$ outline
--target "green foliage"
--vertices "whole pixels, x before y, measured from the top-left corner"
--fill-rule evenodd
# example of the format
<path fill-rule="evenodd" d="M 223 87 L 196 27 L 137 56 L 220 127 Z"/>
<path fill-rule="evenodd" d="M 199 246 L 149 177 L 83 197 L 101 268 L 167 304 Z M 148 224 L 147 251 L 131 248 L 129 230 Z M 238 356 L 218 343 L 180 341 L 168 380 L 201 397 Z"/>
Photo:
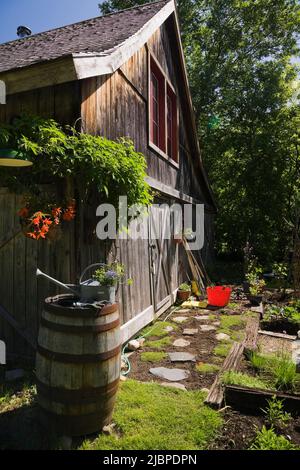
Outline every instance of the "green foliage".
<path fill-rule="evenodd" d="M 148 326 L 141 332 L 141 336 L 144 337 L 150 337 L 148 338 L 155 337 L 161 337 L 166 336 L 168 335 L 168 331 L 166 331 L 166 327 L 172 327 L 174 331 L 178 328 L 176 324 L 166 321 L 157 321 L 153 324 Z"/>
<path fill-rule="evenodd" d="M 267 408 L 262 410 L 265 416 L 267 422 L 270 427 L 278 429 L 282 428 L 286 426 L 288 422 L 290 422 L 292 418 L 291 414 L 284 411 L 284 405 L 282 400 L 276 398 L 274 395 L 270 400 L 267 401 L 268 405 Z"/>
<path fill-rule="evenodd" d="M 249 450 L 299 450 L 299 448 L 293 444 L 287 439 L 282 435 L 277 436 L 272 428 L 268 430 L 264 425 L 261 430 L 257 432 L 256 437 Z"/>
<path fill-rule="evenodd" d="M 184 41 L 194 105 L 196 109 L 198 124 L 204 159 L 220 207 L 217 225 L 217 243 L 219 252 L 239 254 L 248 239 L 262 259 L 270 257 L 286 242 L 286 231 L 282 221 L 288 210 L 290 197 L 296 184 L 296 179 L 289 177 L 295 169 L 296 145 L 298 141 L 299 107 L 291 101 L 295 91 L 293 86 L 297 78 L 296 67 L 290 64 L 290 56 L 297 51 L 295 32 L 299 30 L 299 6 L 296 0 L 275 2 L 268 0 L 248 1 L 215 2 L 210 0 L 196 0 L 192 5 L 188 25 L 182 17 L 185 32 Z"/>
<path fill-rule="evenodd" d="M 270 386 L 267 382 L 260 379 L 261 378 L 254 377 L 244 373 L 240 372 L 230 371 L 228 371 L 223 374 L 222 379 L 223 383 L 226 384 L 241 386 L 252 388 L 267 389 L 271 388 L 270 387 Z"/>
<path fill-rule="evenodd" d="M 34 186 L 41 183 L 58 182 L 67 177 L 73 177 L 77 183 L 82 198 L 88 198 L 91 193 L 99 192 L 99 201 L 106 201 L 118 206 L 118 199 L 120 195 L 126 195 L 128 199 L 128 205 L 150 205 L 152 198 L 149 186 L 145 181 L 146 171 L 146 163 L 143 155 L 135 151 L 133 144 L 130 140 L 121 139 L 117 142 L 111 141 L 103 137 L 95 136 L 79 133 L 74 129 L 69 127 L 63 129 L 55 120 L 25 115 L 14 120 L 13 125 L 0 125 L 0 146 L 6 146 L 17 149 L 26 154 L 27 159 L 34 163 L 33 167 L 25 171 L 11 174 L 7 169 L 2 169 L 0 175 L 0 183 L 19 190 L 29 189 L 32 191 Z"/>
<path fill-rule="evenodd" d="M 297 304 L 290 304 L 292 305 L 284 306 L 279 306 L 271 305 L 273 306 L 268 306 L 265 312 L 264 319 L 264 320 L 268 321 L 277 320 L 289 321 L 293 323 L 300 323 L 300 312 L 298 308 L 297 309 Z"/>
<path fill-rule="evenodd" d="M 182 291 L 187 292 L 191 291 L 191 287 L 190 285 L 186 283 L 182 283 L 179 287 L 179 290 Z"/>
<path fill-rule="evenodd" d="M 270 370 L 274 364 L 275 360 L 276 362 L 276 357 L 274 356 L 269 356 L 263 355 L 257 352 L 253 351 L 254 352 L 251 352 L 248 358 L 251 365 L 255 371 L 256 372 L 261 373 L 259 372 L 264 372 Z"/>
<path fill-rule="evenodd" d="M 217 372 L 220 368 L 218 365 L 214 364 L 199 362 L 196 366 L 196 370 L 202 374 L 209 374 Z"/>
<path fill-rule="evenodd" d="M 264 355 L 254 352 L 249 357 L 250 362 L 255 371 L 268 376 L 273 387 L 278 390 L 293 392 L 297 388 L 299 381 L 298 375 L 296 371 L 296 367 L 294 363 L 291 359 L 290 354 L 286 352 L 281 352 L 275 355 Z"/>
<path fill-rule="evenodd" d="M 154 349 L 161 349 L 171 344 L 171 338 L 170 336 L 166 336 L 158 340 L 156 340 L 150 341 L 148 339 L 145 345 L 145 346 Z"/>
<path fill-rule="evenodd" d="M 264 286 L 265 288 L 265 283 L 264 279 L 261 278 L 262 272 L 263 271 L 261 267 L 255 266 L 256 267 L 252 267 L 250 271 L 245 275 L 246 278 L 249 283 L 249 288 L 251 295 L 258 295 L 262 293 Z"/>
<path fill-rule="evenodd" d="M 112 421 L 116 424 L 117 435 L 108 436 L 101 434 L 95 439 L 86 440 L 82 448 L 86 449 L 101 450 L 192 450 L 207 448 L 209 443 L 214 439 L 217 432 L 222 423 L 222 419 L 219 413 L 204 405 L 204 395 L 198 391 L 182 391 L 152 383 L 142 383 L 133 380 L 129 380 L 123 383 L 117 397 L 117 402 Z"/>
<path fill-rule="evenodd" d="M 159 362 L 163 360 L 167 357 L 167 354 L 164 352 L 160 352 L 156 351 L 158 352 L 145 352 L 141 353 L 140 358 L 141 356 L 141 361 L 145 362 L 149 362 L 154 363 Z"/>
<path fill-rule="evenodd" d="M 231 348 L 231 343 L 227 342 L 223 342 L 217 345 L 216 345 L 213 351 L 213 354 L 217 356 L 226 357 L 228 354 Z"/>
<path fill-rule="evenodd" d="M 275 386 L 277 390 L 288 391 L 292 392 L 295 390 L 298 379 L 298 376 L 296 371 L 296 367 L 295 363 L 291 359 L 289 353 L 285 353 L 280 356 L 274 362 L 274 367 L 272 371 L 273 377 L 274 375 L 274 380 Z"/>
<path fill-rule="evenodd" d="M 245 324 L 245 318 L 241 315 L 228 315 L 222 314 L 220 317 L 220 327 L 218 331 L 229 335 L 232 339 L 235 339 L 236 337 L 235 333 L 237 333 L 237 330 L 243 328 Z"/>
<path fill-rule="evenodd" d="M 115 262 L 109 265 L 104 265 L 97 269 L 94 273 L 93 278 L 97 280 L 102 286 L 115 286 L 124 278 L 125 272 L 125 265 Z"/>

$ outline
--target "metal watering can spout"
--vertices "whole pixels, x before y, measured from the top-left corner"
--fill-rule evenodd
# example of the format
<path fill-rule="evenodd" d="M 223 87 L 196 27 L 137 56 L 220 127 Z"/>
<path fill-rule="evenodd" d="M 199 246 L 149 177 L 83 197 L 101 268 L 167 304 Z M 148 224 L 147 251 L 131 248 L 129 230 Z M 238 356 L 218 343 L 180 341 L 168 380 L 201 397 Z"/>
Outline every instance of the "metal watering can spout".
<path fill-rule="evenodd" d="M 75 290 L 74 290 L 65 284 L 55 279 L 44 273 L 39 269 L 37 269 L 36 272 L 36 276 L 40 276 L 45 278 L 51 282 L 59 286 L 67 291 L 72 294 L 78 296 L 78 292 Z"/>

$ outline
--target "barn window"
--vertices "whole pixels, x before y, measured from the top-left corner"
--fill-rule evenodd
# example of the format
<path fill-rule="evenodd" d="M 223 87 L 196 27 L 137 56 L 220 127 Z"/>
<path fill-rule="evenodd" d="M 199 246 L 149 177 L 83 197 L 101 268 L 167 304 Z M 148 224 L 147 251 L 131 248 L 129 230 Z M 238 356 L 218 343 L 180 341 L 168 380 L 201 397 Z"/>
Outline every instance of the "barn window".
<path fill-rule="evenodd" d="M 159 153 L 177 163 L 178 161 L 178 139 L 177 102 L 175 93 L 167 78 L 155 59 L 151 55 L 150 60 L 149 85 L 149 134 L 151 147 Z"/>

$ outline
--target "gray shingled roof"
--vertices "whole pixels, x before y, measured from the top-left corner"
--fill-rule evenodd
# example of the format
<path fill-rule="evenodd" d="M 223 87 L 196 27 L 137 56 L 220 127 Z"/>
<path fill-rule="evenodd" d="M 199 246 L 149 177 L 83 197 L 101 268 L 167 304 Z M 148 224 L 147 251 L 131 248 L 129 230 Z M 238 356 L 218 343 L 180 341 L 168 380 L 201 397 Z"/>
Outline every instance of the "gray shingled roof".
<path fill-rule="evenodd" d="M 36 63 L 54 59 L 75 53 L 103 53 L 107 51 L 112 51 L 127 39 L 136 33 L 162 8 L 171 0 L 161 0 L 156 2 L 137 7 L 132 8 L 108 15 L 91 19 L 27 37 L 0 45 L 0 73 L 6 71 L 31 65 Z"/>

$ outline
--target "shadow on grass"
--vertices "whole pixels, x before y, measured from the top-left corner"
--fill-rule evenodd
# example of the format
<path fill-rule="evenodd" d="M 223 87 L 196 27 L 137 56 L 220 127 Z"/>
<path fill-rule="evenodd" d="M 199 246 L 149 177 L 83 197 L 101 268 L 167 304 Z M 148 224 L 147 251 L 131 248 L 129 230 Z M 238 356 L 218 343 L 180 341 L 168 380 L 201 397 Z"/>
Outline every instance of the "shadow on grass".
<path fill-rule="evenodd" d="M 21 383 L 12 388 L 5 389 L 6 395 L 0 398 L 0 450 L 37 450 L 58 449 L 57 439 L 41 424 L 38 404 L 33 386 L 25 386 Z"/>

